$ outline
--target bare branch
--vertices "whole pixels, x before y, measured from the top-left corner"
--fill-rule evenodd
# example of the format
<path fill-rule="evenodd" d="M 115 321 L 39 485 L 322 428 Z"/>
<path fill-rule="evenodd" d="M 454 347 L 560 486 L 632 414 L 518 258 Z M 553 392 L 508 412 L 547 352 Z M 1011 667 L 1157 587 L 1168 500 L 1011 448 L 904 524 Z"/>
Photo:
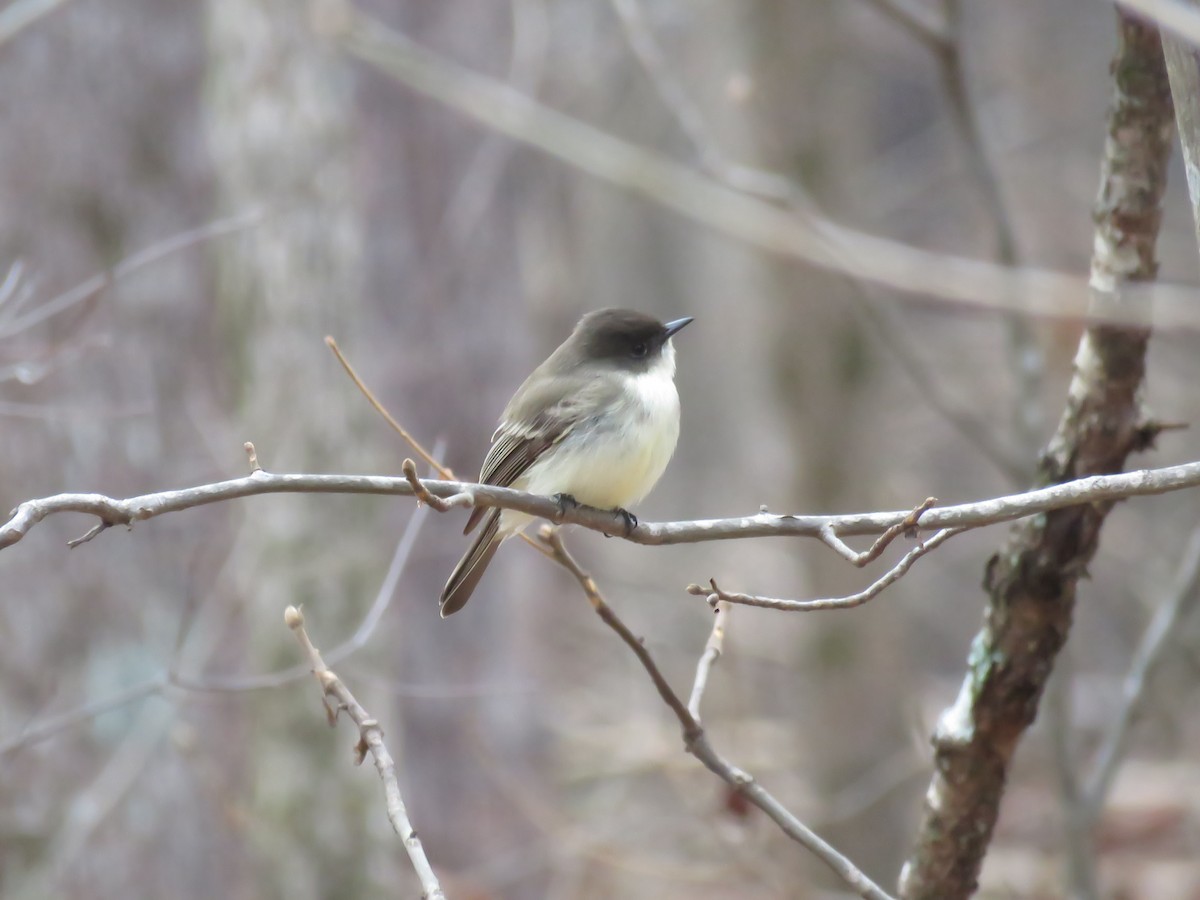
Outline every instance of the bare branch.
<path fill-rule="evenodd" d="M 710 589 L 694 584 L 688 586 L 687 592 L 699 596 L 705 596 L 711 605 L 723 602 L 788 611 L 815 611 L 853 608 L 865 604 L 901 578 L 917 560 L 965 529 L 960 528 L 941 530 L 911 550 L 890 570 L 863 591 L 843 597 L 803 600 L 773 598 L 725 591 L 718 586 L 715 579 L 710 579 Z"/>
<path fill-rule="evenodd" d="M 384 785 L 388 818 L 403 843 L 422 886 L 422 896 L 431 900 L 445 900 L 445 895 L 417 834 L 408 817 L 399 786 L 394 762 L 383 741 L 383 731 L 378 721 L 365 710 L 335 673 L 329 669 L 305 631 L 303 614 L 296 607 L 290 606 L 284 611 L 285 622 L 292 631 L 308 659 L 322 693 L 322 700 L 331 725 L 335 724 L 338 713 L 344 709 L 359 729 L 359 740 L 355 747 L 355 764 L 361 764 L 368 752 L 372 755 L 376 769 Z M 330 699 L 336 700 L 336 707 L 329 704 Z"/>
<path fill-rule="evenodd" d="M 578 525 L 647 546 L 768 537 L 803 537 L 823 540 L 830 528 L 841 536 L 878 535 L 910 519 L 911 510 L 830 515 L 797 515 L 762 513 L 742 517 L 653 523 L 641 521 L 630 532 L 622 515 L 581 505 L 563 510 L 554 499 L 492 485 L 424 479 L 421 483 L 432 495 L 445 499 L 469 491 L 476 505 L 513 509 L 549 520 Z M 93 493 L 68 493 L 22 502 L 0 527 L 0 549 L 16 543 L 48 516 L 69 512 L 93 515 L 107 525 L 127 525 L 195 507 L 253 496 L 280 493 L 368 494 L 384 496 L 414 496 L 414 488 L 407 478 L 367 475 L 269 473 L 262 471 L 227 481 L 121 499 Z M 931 508 L 920 516 L 919 528 L 926 531 L 981 527 L 1084 504 L 1107 504 L 1137 496 L 1156 495 L 1200 486 L 1200 461 L 1168 467 L 1086 477 L 1027 492 L 951 506 Z"/>
<path fill-rule="evenodd" d="M 715 751 L 701 725 L 671 687 L 644 645 L 606 603 L 593 578 L 576 562 L 563 545 L 559 529 L 544 525 L 539 534 L 552 551 L 554 558 L 576 578 L 593 608 L 604 622 L 615 631 L 636 656 L 647 672 L 661 697 L 679 721 L 686 750 L 748 801 L 762 810 L 791 838 L 811 851 L 843 879 L 856 894 L 870 900 L 892 900 L 889 896 L 849 860 L 810 829 L 760 785 L 750 774 L 734 766 Z"/>
<path fill-rule="evenodd" d="M 1046 681 L 1069 632 L 1078 583 L 1095 553 L 1110 504 L 1103 502 L 1056 511 L 1018 524 L 987 565 L 983 581 L 989 598 L 983 627 L 972 642 L 967 670 L 956 702 L 941 715 L 934 737 L 935 765 L 915 846 L 901 873 L 900 892 L 904 898 L 963 898 L 975 892 L 980 867 L 992 835 L 1012 756 L 1022 735 L 1034 720 Z M 1158 267 L 1155 255 L 1173 128 L 1171 101 L 1158 31 L 1119 14 L 1117 52 L 1112 65 L 1114 83 L 1096 208 L 1091 276 L 1094 306 L 1106 308 L 1126 303 L 1125 283 L 1152 280 Z M 1056 432 L 1039 462 L 1039 480 L 1052 485 L 1095 473 L 1121 471 L 1130 455 L 1149 447 L 1141 399 L 1149 331 L 1142 328 L 1093 325 L 1085 330 L 1075 358 L 1075 370 Z"/>
<path fill-rule="evenodd" d="M 347 9 L 340 41 L 347 51 L 417 91 L 447 105 L 487 127 L 539 149 L 584 172 L 647 197 L 709 228 L 765 250 L 845 275 L 962 306 L 1095 321 L 1150 323 L 1150 299 L 1154 299 L 1153 324 L 1166 328 L 1196 328 L 1196 291 L 1190 287 L 1161 285 L 1121 285 L 1122 297 L 1130 302 L 1083 312 L 1088 294 L 1083 278 L 1033 267 L 1015 268 L 928 251 L 847 228 L 811 211 L 802 214 L 777 207 L 728 188 L 669 159 L 544 106 L 499 81 L 465 69 L 357 13 Z"/>

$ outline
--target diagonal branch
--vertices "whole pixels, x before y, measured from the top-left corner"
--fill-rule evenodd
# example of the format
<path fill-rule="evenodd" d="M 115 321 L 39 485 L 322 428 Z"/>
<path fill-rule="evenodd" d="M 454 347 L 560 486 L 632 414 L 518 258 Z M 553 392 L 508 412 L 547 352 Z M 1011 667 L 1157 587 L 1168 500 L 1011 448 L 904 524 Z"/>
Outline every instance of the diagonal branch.
<path fill-rule="evenodd" d="M 709 674 L 723 652 L 728 619 L 732 608 L 727 604 L 719 602 L 715 605 L 713 627 L 703 652 L 698 662 L 692 690 L 687 707 L 690 714 L 697 722 L 701 721 L 700 706 L 707 686 Z"/>
<path fill-rule="evenodd" d="M 858 896 L 872 900 L 890 900 L 889 896 L 849 860 L 810 829 L 768 792 L 748 773 L 739 769 L 715 751 L 699 721 L 674 691 L 642 642 L 606 603 L 595 581 L 565 549 L 558 529 L 546 525 L 539 534 L 552 551 L 554 558 L 576 578 L 593 608 L 603 621 L 619 635 L 645 668 L 660 696 L 679 720 L 686 750 L 747 800 L 762 810 L 791 838 L 811 851 L 842 878 Z M 694 690 L 697 707 L 699 703 L 698 691 Z"/>
<path fill-rule="evenodd" d="M 335 725 L 339 712 L 344 709 L 359 730 L 359 740 L 355 747 L 355 764 L 361 764 L 369 751 L 373 759 L 380 778 L 384 785 L 388 819 L 403 844 L 422 886 L 422 897 L 431 900 L 446 900 L 437 877 L 425 854 L 423 846 L 409 819 L 399 786 L 395 764 L 383 740 L 383 731 L 378 721 L 367 712 L 337 675 L 328 667 L 306 633 L 303 614 L 295 606 L 288 606 L 283 617 L 308 659 L 313 673 L 322 691 L 322 700 L 331 726 Z M 330 700 L 336 701 L 336 705 L 330 705 Z"/>
<path fill-rule="evenodd" d="M 1086 283 L 1076 276 L 1030 267 L 1015 268 L 925 250 L 845 227 L 813 211 L 785 210 L 732 189 L 667 158 L 542 105 L 497 80 L 466 69 L 347 7 L 341 10 L 337 38 L 346 51 L 424 95 L 439 101 L 486 127 L 542 151 L 589 175 L 646 197 L 702 225 L 759 249 L 894 289 L 977 309 L 1014 310 L 1036 315 L 1079 319 L 1087 293 Z M 1179 286 L 1123 286 L 1127 298 L 1154 302 L 1153 321 L 1161 327 L 1196 328 L 1195 289 Z M 1089 311 L 1092 320 L 1148 323 L 1152 316 L 1147 302 Z"/>

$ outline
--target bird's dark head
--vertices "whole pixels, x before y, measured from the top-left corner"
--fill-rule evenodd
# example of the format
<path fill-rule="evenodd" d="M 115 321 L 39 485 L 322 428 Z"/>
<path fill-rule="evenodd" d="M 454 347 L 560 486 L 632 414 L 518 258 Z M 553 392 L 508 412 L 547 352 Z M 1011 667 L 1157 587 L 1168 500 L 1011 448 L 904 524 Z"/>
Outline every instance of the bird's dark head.
<path fill-rule="evenodd" d="M 591 363 L 606 363 L 637 371 L 646 371 L 669 350 L 669 342 L 672 336 L 693 320 L 690 316 L 664 323 L 649 315 L 633 310 L 609 308 L 588 313 L 580 320 L 568 342 L 584 361 Z"/>

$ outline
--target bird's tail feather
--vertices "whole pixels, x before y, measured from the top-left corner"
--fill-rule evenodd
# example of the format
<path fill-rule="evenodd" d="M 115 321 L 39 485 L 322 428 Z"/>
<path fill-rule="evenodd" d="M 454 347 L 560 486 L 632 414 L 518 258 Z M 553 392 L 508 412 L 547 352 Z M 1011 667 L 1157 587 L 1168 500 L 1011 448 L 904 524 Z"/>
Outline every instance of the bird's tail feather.
<path fill-rule="evenodd" d="M 441 594 L 441 614 L 443 618 L 457 612 L 466 604 L 504 537 L 498 533 L 501 509 L 493 509 L 489 514 L 483 527 L 476 536 L 471 545 L 450 576 Z"/>

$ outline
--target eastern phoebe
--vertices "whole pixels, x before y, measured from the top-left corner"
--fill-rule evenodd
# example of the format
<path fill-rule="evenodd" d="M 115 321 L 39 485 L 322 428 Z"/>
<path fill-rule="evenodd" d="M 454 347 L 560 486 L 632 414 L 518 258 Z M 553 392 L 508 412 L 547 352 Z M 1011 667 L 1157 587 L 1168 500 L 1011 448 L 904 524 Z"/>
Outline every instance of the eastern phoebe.
<path fill-rule="evenodd" d="M 480 483 L 504 486 L 600 508 L 616 508 L 632 519 L 624 508 L 641 500 L 662 476 L 676 445 L 679 431 L 679 399 L 674 383 L 675 353 L 671 337 L 693 320 L 690 316 L 664 324 L 644 313 L 621 309 L 605 309 L 585 314 L 567 339 L 524 382 L 506 406 L 479 475 Z M 440 598 L 443 618 L 464 607 L 501 542 L 521 531 L 534 518 L 518 511 L 479 507 L 473 510 L 463 533 L 467 534 L 482 521 L 484 526 L 450 576 Z"/>

